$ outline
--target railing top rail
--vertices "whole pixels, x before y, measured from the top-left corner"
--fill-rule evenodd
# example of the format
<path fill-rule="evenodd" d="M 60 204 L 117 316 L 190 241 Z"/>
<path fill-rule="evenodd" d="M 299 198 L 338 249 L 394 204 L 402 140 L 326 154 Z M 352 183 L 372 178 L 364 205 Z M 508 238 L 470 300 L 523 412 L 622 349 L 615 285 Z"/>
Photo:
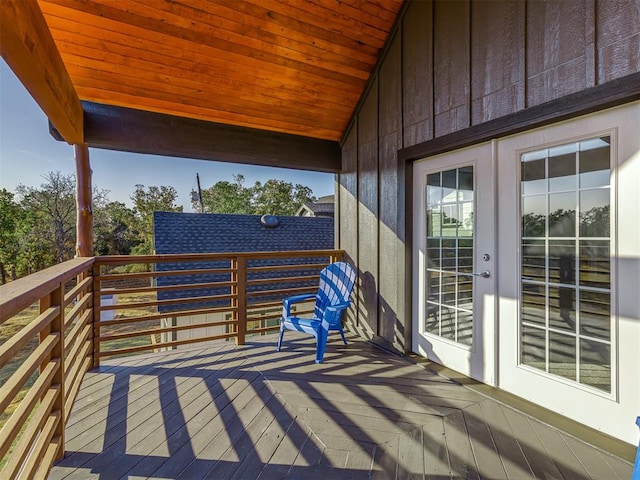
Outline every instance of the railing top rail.
<path fill-rule="evenodd" d="M 241 252 L 209 253 L 185 254 L 130 255 L 126 256 L 116 255 L 95 257 L 97 263 L 104 264 L 118 264 L 172 262 L 179 261 L 205 261 L 213 259 L 217 260 L 234 259 L 239 257 L 250 258 L 277 258 L 329 256 L 338 253 L 344 253 L 343 250 L 330 249 L 332 250 L 306 250 L 284 251 Z"/>
<path fill-rule="evenodd" d="M 0 286 L 0 324 L 51 292 L 62 283 L 71 279 L 91 267 L 94 262 L 94 257 L 80 257 L 62 263 Z"/>

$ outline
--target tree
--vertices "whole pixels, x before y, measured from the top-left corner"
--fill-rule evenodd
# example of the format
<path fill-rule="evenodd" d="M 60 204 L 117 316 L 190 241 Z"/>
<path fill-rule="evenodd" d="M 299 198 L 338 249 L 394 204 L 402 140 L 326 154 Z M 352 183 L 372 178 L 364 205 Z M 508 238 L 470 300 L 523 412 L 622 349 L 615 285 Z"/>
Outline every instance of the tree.
<path fill-rule="evenodd" d="M 310 188 L 299 184 L 294 185 L 282 180 L 271 179 L 263 183 L 257 182 L 251 187 L 244 187 L 244 177 L 239 174 L 233 176 L 234 182 L 220 181 L 202 192 L 203 201 L 206 213 L 260 214 L 287 215 L 293 215 L 304 202 L 312 202 L 316 200 Z M 192 202 L 193 207 L 197 210 L 197 202 Z"/>
<path fill-rule="evenodd" d="M 250 214 L 254 213 L 252 203 L 252 199 L 253 193 L 251 188 L 244 186 L 244 176 L 240 174 L 233 176 L 234 183 L 226 181 L 219 181 L 211 187 L 202 191 L 202 197 L 204 208 L 206 213 L 223 213 Z M 198 210 L 197 202 L 192 202 L 193 210 Z"/>
<path fill-rule="evenodd" d="M 7 280 L 7 267 L 12 273 L 12 279 L 15 279 L 19 250 L 18 233 L 18 228 L 22 220 L 23 214 L 19 204 L 14 201 L 14 194 L 3 188 L 0 192 L 0 280 L 1 284 L 5 284 Z"/>
<path fill-rule="evenodd" d="M 151 186 L 145 189 L 144 185 L 136 184 L 134 194 L 130 197 L 133 201 L 136 221 L 136 226 L 141 236 L 141 242 L 132 249 L 132 253 L 139 254 L 149 254 L 153 253 L 153 211 L 176 212 L 183 212 L 183 207 L 175 204 L 178 195 L 176 189 L 170 186 Z"/>
<path fill-rule="evenodd" d="M 254 189 L 255 214 L 293 215 L 304 202 L 312 202 L 316 200 L 310 188 L 299 184 L 294 185 L 282 180 L 270 179 L 263 186 L 260 182 L 256 182 Z"/>
<path fill-rule="evenodd" d="M 41 184 L 40 189 L 20 185 L 16 188 L 21 201 L 21 205 L 28 212 L 31 228 L 31 234 L 36 235 L 42 242 L 50 243 L 56 263 L 60 263 L 73 257 L 75 244 L 75 221 L 76 213 L 75 190 L 75 180 L 73 174 L 65 175 L 58 171 L 53 171 L 44 176 L 45 182 Z"/>
<path fill-rule="evenodd" d="M 140 233 L 136 228 L 136 221 L 134 209 L 128 208 L 123 202 L 113 201 L 94 208 L 94 251 L 95 255 L 129 255 L 134 247 L 142 243 Z"/>

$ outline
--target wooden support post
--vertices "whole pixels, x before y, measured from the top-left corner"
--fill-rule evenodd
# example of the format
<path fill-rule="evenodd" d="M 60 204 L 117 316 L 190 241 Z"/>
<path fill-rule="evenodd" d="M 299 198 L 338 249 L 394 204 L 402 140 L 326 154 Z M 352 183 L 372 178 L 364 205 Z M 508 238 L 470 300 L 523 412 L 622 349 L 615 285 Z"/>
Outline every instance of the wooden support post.
<path fill-rule="evenodd" d="M 93 255 L 93 223 L 92 200 L 91 173 L 89 158 L 89 150 L 87 144 L 75 145 L 76 181 L 77 226 L 76 257 L 89 257 Z"/>
<path fill-rule="evenodd" d="M 238 256 L 236 265 L 237 279 L 237 296 L 238 316 L 237 345 L 244 345 L 247 326 L 247 269 L 247 259 L 243 256 Z"/>

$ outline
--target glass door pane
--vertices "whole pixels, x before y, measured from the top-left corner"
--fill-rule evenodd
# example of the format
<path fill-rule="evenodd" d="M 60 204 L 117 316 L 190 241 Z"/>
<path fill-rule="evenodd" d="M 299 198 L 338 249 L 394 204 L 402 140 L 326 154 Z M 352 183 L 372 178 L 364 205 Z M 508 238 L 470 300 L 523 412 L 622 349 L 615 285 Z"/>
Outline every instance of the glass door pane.
<path fill-rule="evenodd" d="M 473 166 L 466 166 L 427 175 L 426 197 L 427 271 L 427 304 L 424 331 L 466 345 L 472 345 L 473 293 L 474 214 L 474 175 Z"/>
<path fill-rule="evenodd" d="M 611 393 L 611 325 L 610 232 L 612 227 L 610 217 L 610 137 L 600 137 L 527 153 L 521 156 L 521 226 L 520 363 L 586 385 Z"/>

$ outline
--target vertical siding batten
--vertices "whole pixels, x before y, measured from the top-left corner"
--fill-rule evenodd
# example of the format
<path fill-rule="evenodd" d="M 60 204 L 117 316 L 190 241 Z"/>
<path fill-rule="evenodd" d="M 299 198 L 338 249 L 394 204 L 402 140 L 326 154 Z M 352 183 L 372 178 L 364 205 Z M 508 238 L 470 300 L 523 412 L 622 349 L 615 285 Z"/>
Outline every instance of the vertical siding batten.
<path fill-rule="evenodd" d="M 404 351 L 405 347 L 403 329 L 400 318 L 404 317 L 402 297 L 404 289 L 402 280 L 404 276 L 404 230 L 402 219 L 404 215 L 404 175 L 401 171 L 404 165 L 398 162 L 397 152 L 401 149 L 402 135 L 402 81 L 401 77 L 402 43 L 402 36 L 400 31 L 390 42 L 390 47 L 381 66 L 379 77 L 379 217 L 378 225 L 379 245 L 379 283 L 378 310 L 379 328 L 377 334 L 383 346 Z"/>
<path fill-rule="evenodd" d="M 357 292 L 359 296 L 359 328 L 368 338 L 372 338 L 377 332 L 378 318 L 377 295 L 378 289 L 378 244 L 377 240 L 378 198 L 378 78 L 376 73 L 358 116 L 358 140 L 357 144 L 358 172 L 357 186 L 358 190 L 358 217 L 357 226 L 359 238 L 358 243 L 358 261 L 359 279 Z"/>

